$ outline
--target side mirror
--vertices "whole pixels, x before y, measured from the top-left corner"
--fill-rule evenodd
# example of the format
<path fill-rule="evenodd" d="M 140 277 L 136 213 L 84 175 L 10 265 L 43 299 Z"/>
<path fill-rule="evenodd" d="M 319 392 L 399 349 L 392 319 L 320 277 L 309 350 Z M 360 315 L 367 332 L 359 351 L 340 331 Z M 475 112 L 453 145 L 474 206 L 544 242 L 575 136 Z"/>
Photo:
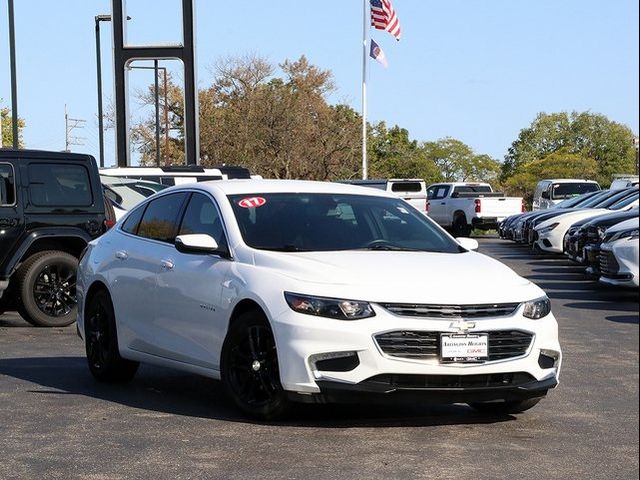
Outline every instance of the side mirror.
<path fill-rule="evenodd" d="M 459 244 L 461 246 L 467 250 L 474 251 L 476 251 L 479 247 L 478 241 L 474 239 L 463 237 L 459 237 L 461 238 L 456 238 L 456 240 Z"/>
<path fill-rule="evenodd" d="M 541 193 L 541 197 L 545 199 L 549 199 L 550 198 L 549 193 L 548 191 L 544 191 Z"/>
<path fill-rule="evenodd" d="M 175 246 L 177 250 L 183 253 L 198 254 L 196 253 L 207 254 L 215 254 L 220 253 L 218 244 L 212 237 L 206 234 L 188 234 L 186 235 L 181 235 L 176 237 L 175 242 Z"/>
<path fill-rule="evenodd" d="M 460 194 L 459 192 L 454 192 L 451 194 L 451 198 L 459 198 Z"/>

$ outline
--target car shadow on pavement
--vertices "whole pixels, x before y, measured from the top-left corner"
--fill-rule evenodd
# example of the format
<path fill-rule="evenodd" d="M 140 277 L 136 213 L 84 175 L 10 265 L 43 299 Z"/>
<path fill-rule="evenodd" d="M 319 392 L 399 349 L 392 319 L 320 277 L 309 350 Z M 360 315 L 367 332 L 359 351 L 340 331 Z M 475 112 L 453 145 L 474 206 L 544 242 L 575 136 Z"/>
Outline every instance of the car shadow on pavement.
<path fill-rule="evenodd" d="M 82 396 L 135 408 L 173 415 L 195 417 L 245 423 L 321 428 L 436 426 L 493 423 L 515 420 L 516 416 L 479 414 L 465 405 L 408 405 L 381 406 L 377 405 L 295 405 L 289 417 L 284 420 L 273 422 L 260 422 L 244 417 L 224 395 L 220 382 L 167 369 L 143 365 L 134 380 L 126 385 L 113 385 L 97 383 L 91 376 L 86 365 L 86 358 L 78 356 L 61 357 L 37 357 L 0 359 L 0 374 L 31 383 L 27 392 L 36 395 L 60 395 L 64 404 L 68 405 L 68 396 Z"/>
<path fill-rule="evenodd" d="M 605 317 L 607 320 L 618 323 L 630 324 L 634 324 L 638 325 L 640 322 L 640 318 L 636 311 L 636 315 L 614 315 Z"/>

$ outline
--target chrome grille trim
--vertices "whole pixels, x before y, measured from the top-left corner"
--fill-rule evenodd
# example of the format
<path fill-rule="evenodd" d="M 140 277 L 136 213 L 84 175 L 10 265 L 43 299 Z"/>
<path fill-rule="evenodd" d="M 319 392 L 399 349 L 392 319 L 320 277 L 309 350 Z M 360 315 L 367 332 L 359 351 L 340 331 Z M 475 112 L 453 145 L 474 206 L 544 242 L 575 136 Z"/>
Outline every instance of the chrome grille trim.
<path fill-rule="evenodd" d="M 617 261 L 613 252 L 609 251 L 600 250 L 599 258 L 600 268 L 600 273 L 605 276 L 612 275 L 616 275 L 619 271 L 619 265 Z"/>
<path fill-rule="evenodd" d="M 380 350 L 385 354 L 392 357 L 419 360 L 427 360 L 438 359 L 440 355 L 440 337 L 442 333 L 450 333 L 452 332 L 424 331 L 394 331 L 375 335 L 375 340 Z M 484 333 L 488 334 L 489 346 L 489 361 L 494 361 L 517 358 L 527 354 L 535 336 L 531 333 L 518 330 L 503 330 L 505 331 L 470 332 L 474 334 Z"/>
<path fill-rule="evenodd" d="M 413 317 L 440 318 L 466 318 L 503 317 L 512 315 L 520 305 L 519 303 L 464 305 L 443 305 L 421 304 L 385 303 L 379 303 L 379 305 L 395 315 Z"/>

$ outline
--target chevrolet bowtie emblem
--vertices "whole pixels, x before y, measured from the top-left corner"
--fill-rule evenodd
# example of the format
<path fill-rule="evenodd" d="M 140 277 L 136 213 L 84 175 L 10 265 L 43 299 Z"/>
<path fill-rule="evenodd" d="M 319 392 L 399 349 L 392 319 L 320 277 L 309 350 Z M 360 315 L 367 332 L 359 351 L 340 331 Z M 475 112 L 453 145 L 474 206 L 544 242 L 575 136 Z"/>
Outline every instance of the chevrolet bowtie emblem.
<path fill-rule="evenodd" d="M 464 332 L 469 330 L 475 328 L 475 322 L 459 321 L 455 322 L 450 323 L 450 328 L 458 329 L 459 331 Z"/>

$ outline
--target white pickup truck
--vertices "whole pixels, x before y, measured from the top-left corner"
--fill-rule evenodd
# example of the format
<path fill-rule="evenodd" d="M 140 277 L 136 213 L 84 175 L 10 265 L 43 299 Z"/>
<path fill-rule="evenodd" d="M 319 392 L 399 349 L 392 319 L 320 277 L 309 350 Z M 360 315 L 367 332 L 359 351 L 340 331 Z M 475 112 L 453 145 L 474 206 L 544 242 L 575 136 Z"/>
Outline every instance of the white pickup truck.
<path fill-rule="evenodd" d="M 426 184 L 424 180 L 418 179 L 380 179 L 378 180 L 348 180 L 338 182 L 378 189 L 392 193 L 400 197 L 420 211 L 426 213 L 427 196 L 426 191 Z"/>
<path fill-rule="evenodd" d="M 431 185 L 427 189 L 427 212 L 430 217 L 442 226 L 451 230 L 455 236 L 468 236 L 474 228 L 485 230 L 494 229 L 506 217 L 525 211 L 523 199 L 519 197 L 507 197 L 502 193 L 494 192 L 489 184 L 483 183 L 440 183 Z"/>

